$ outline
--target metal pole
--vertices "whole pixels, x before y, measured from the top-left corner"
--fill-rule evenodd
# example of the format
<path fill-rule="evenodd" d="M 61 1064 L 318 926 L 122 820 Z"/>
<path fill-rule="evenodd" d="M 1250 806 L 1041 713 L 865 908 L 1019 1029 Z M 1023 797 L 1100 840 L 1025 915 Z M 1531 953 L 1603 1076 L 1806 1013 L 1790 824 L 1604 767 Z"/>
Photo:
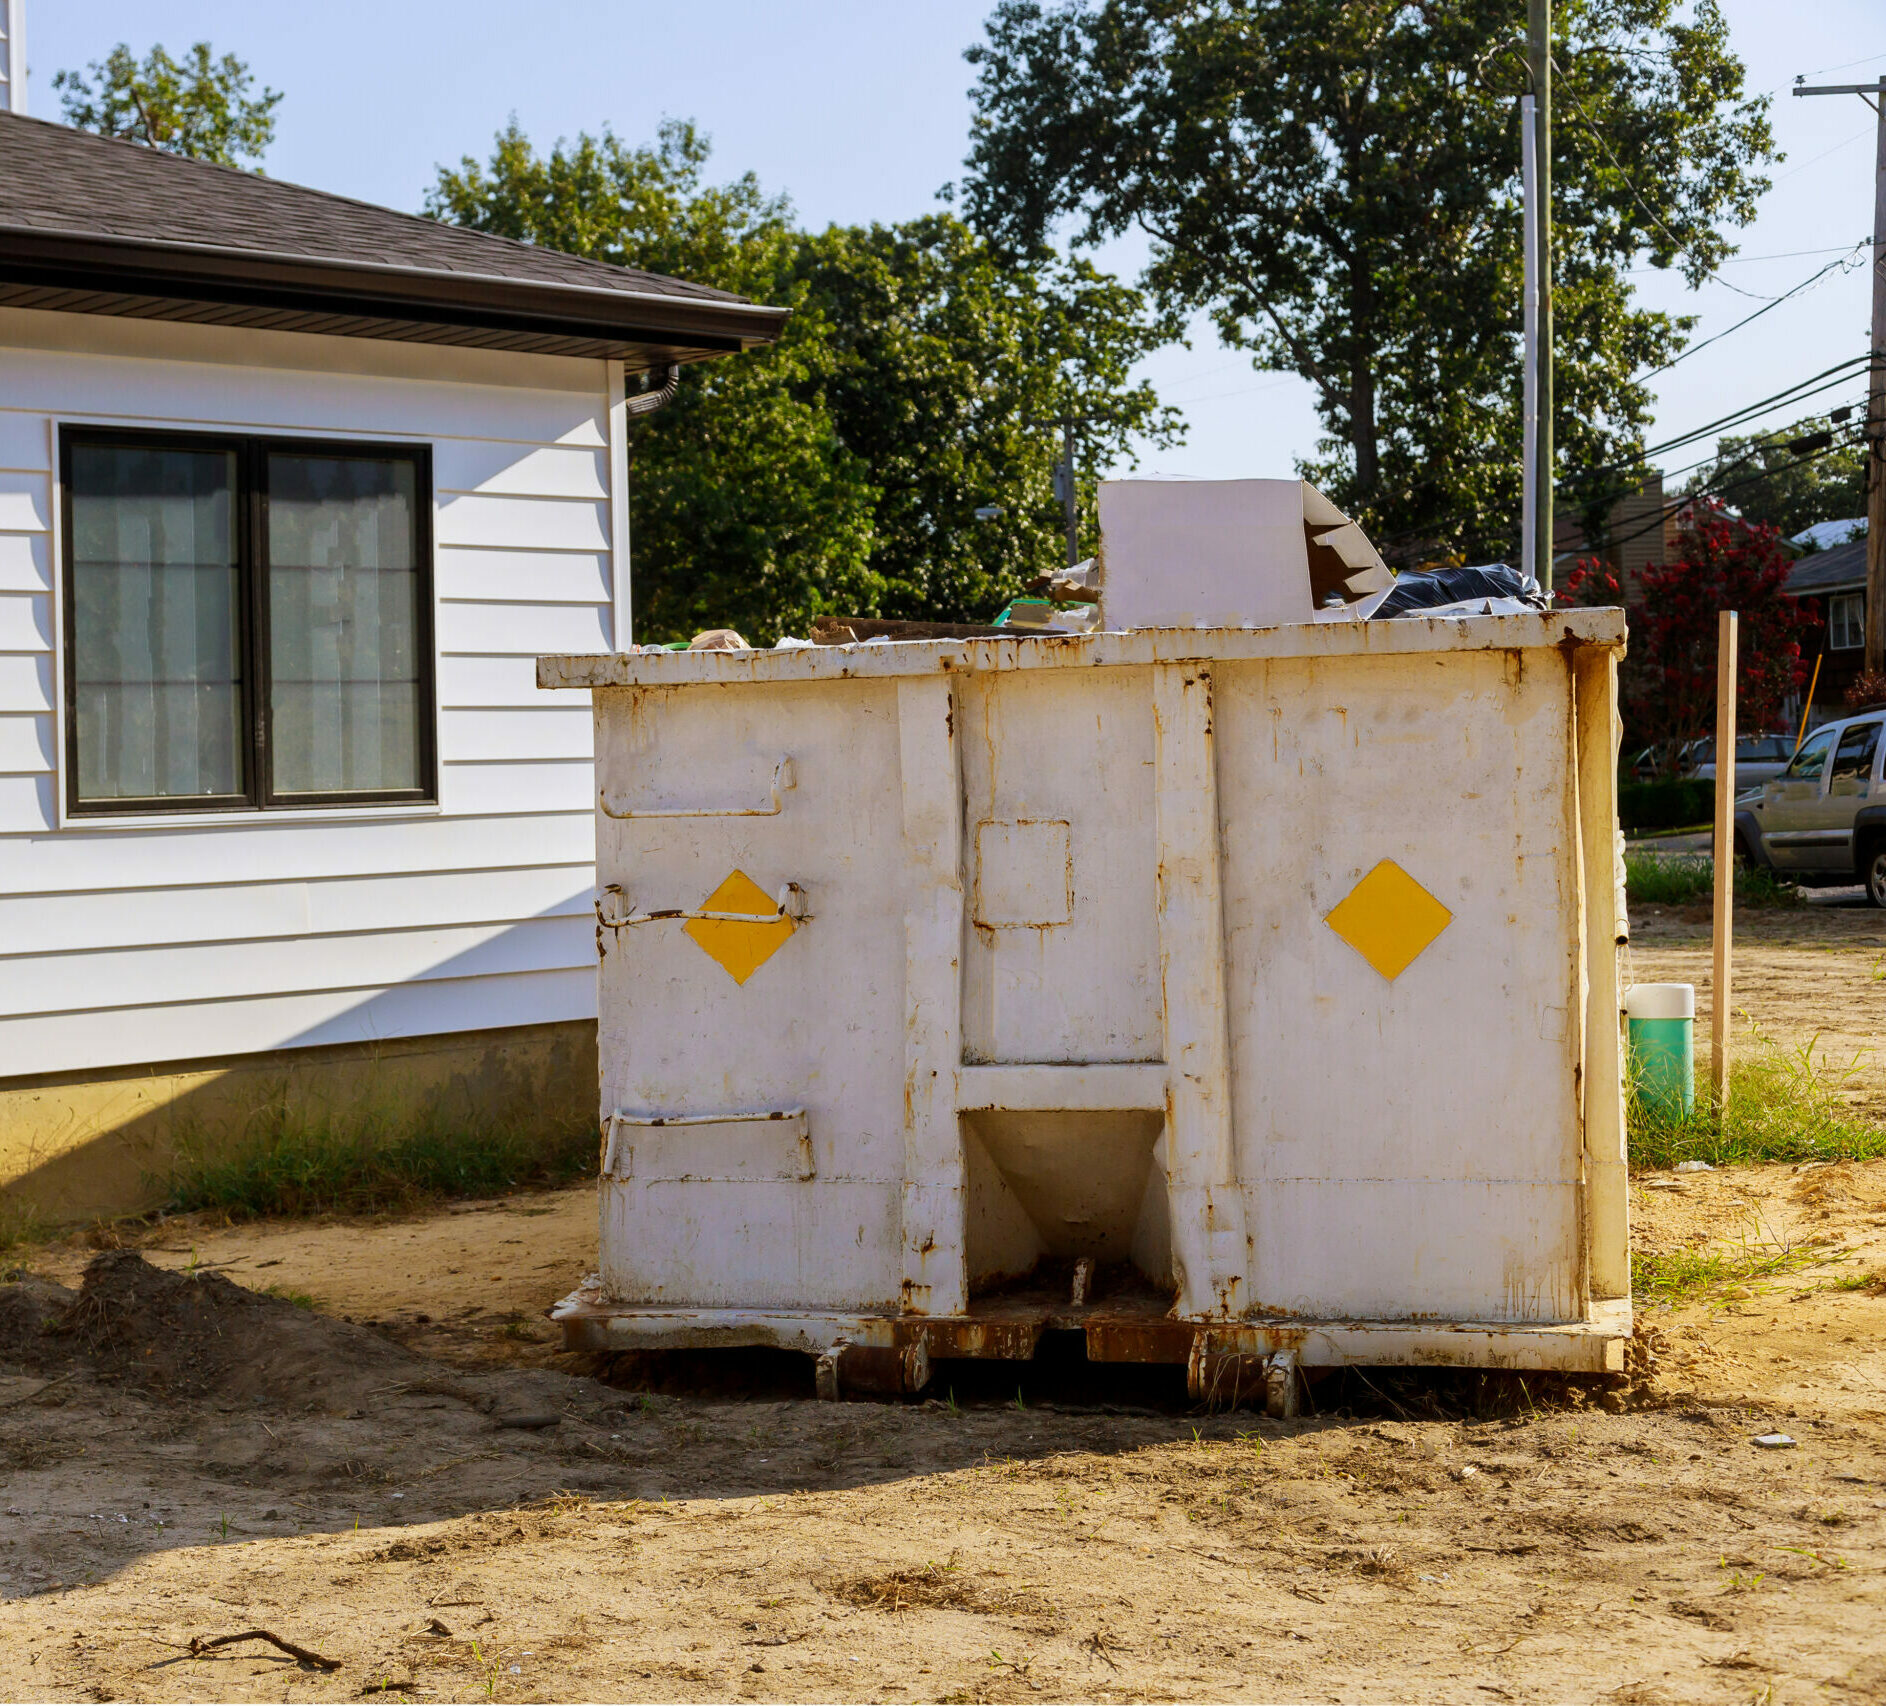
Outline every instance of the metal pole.
<path fill-rule="evenodd" d="M 27 113 L 27 74 L 24 34 L 24 0 L 0 0 L 0 110 L 23 116 Z"/>
<path fill-rule="evenodd" d="M 1795 87 L 1792 92 L 1795 97 L 1852 94 L 1873 97 L 1877 118 L 1875 201 L 1872 249 L 1870 353 L 1871 361 L 1865 433 L 1867 452 L 1867 581 L 1865 603 L 1865 668 L 1869 673 L 1886 669 L 1886 76 L 1871 84 Z"/>
<path fill-rule="evenodd" d="M 1537 128 L 1536 148 L 1538 280 L 1537 434 L 1535 444 L 1537 493 L 1534 518 L 1537 577 L 1542 588 L 1549 593 L 1553 586 L 1554 517 L 1552 248 L 1551 243 L 1551 89 L 1551 0 L 1529 0 L 1529 58 Z"/>
<path fill-rule="evenodd" d="M 1538 191 L 1536 169 L 1536 101 L 1528 94 L 1521 99 L 1522 209 L 1524 355 L 1522 403 L 1522 498 L 1521 571 L 1536 578 L 1539 573 L 1537 521 L 1537 462 L 1539 319 L 1538 246 Z"/>
<path fill-rule="evenodd" d="M 1712 1001 L 1712 1076 L 1715 1106 L 1719 1113 L 1726 1108 L 1729 1082 L 1729 1027 L 1732 975 L 1731 948 L 1734 883 L 1733 815 L 1736 732 L 1737 650 L 1737 614 L 1732 611 L 1719 612 L 1717 684 Z"/>
<path fill-rule="evenodd" d="M 1866 420 L 1868 541 L 1865 616 L 1865 668 L 1874 673 L 1886 668 L 1886 76 L 1878 83 L 1875 201 L 1871 270 L 1872 276 L 1870 353 L 1872 359 Z"/>
<path fill-rule="evenodd" d="M 1067 566 L 1071 568 L 1079 561 L 1078 505 L 1075 469 L 1074 421 L 1070 418 L 1063 420 L 1063 503 L 1066 534 Z"/>

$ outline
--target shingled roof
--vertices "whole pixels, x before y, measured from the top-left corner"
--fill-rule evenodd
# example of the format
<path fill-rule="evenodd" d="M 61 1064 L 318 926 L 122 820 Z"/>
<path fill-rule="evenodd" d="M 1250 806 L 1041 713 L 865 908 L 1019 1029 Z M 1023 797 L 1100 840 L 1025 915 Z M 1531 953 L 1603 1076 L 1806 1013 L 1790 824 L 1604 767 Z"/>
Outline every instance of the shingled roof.
<path fill-rule="evenodd" d="M 1784 591 L 1795 596 L 1817 596 L 1825 593 L 1864 588 L 1867 574 L 1867 547 L 1865 534 L 1823 551 L 1811 553 L 1797 560 L 1790 569 Z"/>
<path fill-rule="evenodd" d="M 620 359 L 638 368 L 706 358 L 775 339 L 788 314 L 711 287 L 586 259 L 38 120 L 0 112 L 0 304 Z"/>

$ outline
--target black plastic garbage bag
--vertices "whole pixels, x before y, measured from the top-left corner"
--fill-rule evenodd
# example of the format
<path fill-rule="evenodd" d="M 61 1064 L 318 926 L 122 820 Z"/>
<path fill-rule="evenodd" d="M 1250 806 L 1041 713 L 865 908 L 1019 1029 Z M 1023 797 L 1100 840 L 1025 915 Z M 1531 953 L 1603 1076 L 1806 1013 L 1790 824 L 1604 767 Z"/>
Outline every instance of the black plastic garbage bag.
<path fill-rule="evenodd" d="M 1444 607 L 1464 606 L 1448 614 L 1481 614 L 1485 601 L 1492 601 L 1491 614 L 1511 613 L 1517 610 L 1546 611 L 1552 603 L 1533 577 L 1504 563 L 1402 572 L 1372 615 L 1377 619 L 1441 612 Z"/>

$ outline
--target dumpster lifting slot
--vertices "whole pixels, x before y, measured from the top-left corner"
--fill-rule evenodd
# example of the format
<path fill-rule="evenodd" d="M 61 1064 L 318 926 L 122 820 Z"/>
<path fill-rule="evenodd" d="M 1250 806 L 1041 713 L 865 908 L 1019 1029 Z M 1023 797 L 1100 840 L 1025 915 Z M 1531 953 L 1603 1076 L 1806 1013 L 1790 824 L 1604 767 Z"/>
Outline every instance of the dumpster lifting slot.
<path fill-rule="evenodd" d="M 695 1115 L 638 1114 L 617 1109 L 608 1119 L 602 1172 L 605 1179 L 624 1180 L 742 1180 L 771 1177 L 809 1180 L 815 1176 L 815 1162 L 805 1107 L 787 1109 Z M 761 1128 L 748 1134 L 759 1139 L 785 1139 L 794 1143 L 795 1151 L 787 1166 L 767 1168 L 768 1155 L 745 1157 L 755 1164 L 741 1169 L 735 1165 L 741 1157 L 705 1152 L 699 1143 L 689 1144 L 685 1162 L 667 1145 L 656 1146 L 656 1133 L 673 1128 L 691 1128 L 696 1136 L 705 1137 L 710 1130 L 733 1132 L 746 1128 Z M 657 1149 L 653 1157 L 645 1154 L 641 1174 L 637 1173 L 637 1149 Z M 777 1145 L 768 1141 L 766 1148 L 777 1154 Z M 674 1170 L 685 1164 L 689 1171 Z"/>
<path fill-rule="evenodd" d="M 606 790 L 598 793 L 599 805 L 604 815 L 617 820 L 651 818 L 750 817 L 779 815 L 782 809 L 782 794 L 796 786 L 796 773 L 791 755 L 782 755 L 776 762 L 772 772 L 768 804 L 759 806 L 647 808 L 624 806 Z"/>

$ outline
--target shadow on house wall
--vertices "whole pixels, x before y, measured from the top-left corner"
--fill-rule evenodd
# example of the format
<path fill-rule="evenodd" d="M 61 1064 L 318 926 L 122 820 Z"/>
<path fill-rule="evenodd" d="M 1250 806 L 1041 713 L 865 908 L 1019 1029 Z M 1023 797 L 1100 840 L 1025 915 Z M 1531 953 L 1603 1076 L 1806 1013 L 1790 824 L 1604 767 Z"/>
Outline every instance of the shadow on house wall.
<path fill-rule="evenodd" d="M 428 1035 L 386 1035 L 451 1005 L 446 979 L 478 975 L 505 960 L 502 937 L 432 967 L 430 976 L 374 993 L 335 1019 L 263 1053 L 70 1071 L 0 1080 L 0 1211 L 58 1222 L 141 1212 L 162 1203 L 165 1179 L 186 1148 L 195 1158 L 237 1152 L 287 1125 L 354 1130 L 388 1142 L 418 1130 L 463 1122 L 468 1130 L 500 1128 L 553 1148 L 596 1126 L 599 1090 L 594 1016 Z M 337 1032 L 368 1040 L 321 1042 Z M 527 932 L 562 909 L 505 934 Z"/>

